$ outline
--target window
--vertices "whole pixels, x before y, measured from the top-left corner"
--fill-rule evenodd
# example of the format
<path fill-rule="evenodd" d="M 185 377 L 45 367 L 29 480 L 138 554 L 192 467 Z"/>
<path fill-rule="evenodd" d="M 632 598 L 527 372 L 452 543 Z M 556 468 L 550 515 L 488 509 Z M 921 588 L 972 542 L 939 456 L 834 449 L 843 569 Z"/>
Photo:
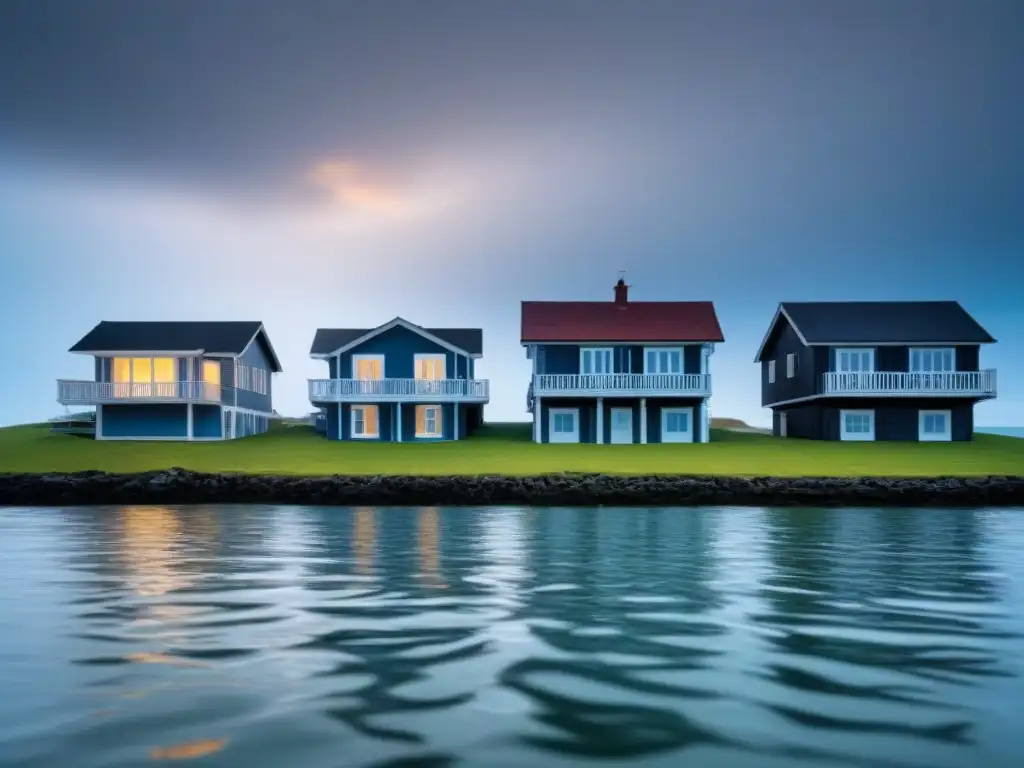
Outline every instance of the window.
<path fill-rule="evenodd" d="M 676 348 L 646 348 L 645 353 L 645 374 L 678 374 L 683 373 L 683 350 Z"/>
<path fill-rule="evenodd" d="M 851 349 L 835 349 L 836 371 L 843 373 L 868 373 L 874 371 L 874 349 L 868 348 L 855 348 Z"/>
<path fill-rule="evenodd" d="M 171 397 L 176 395 L 175 387 L 159 386 L 177 383 L 177 359 L 165 357 L 156 358 L 144 357 L 134 357 L 132 358 L 114 358 L 112 362 L 112 382 L 123 386 L 114 386 L 115 396 L 123 397 L 132 396 L 158 396 Z"/>
<path fill-rule="evenodd" d="M 353 355 L 352 360 L 352 378 L 360 380 L 378 380 L 384 377 L 384 355 Z"/>
<path fill-rule="evenodd" d="M 874 410 L 840 410 L 840 440 L 849 440 L 870 441 L 874 440 Z"/>
<path fill-rule="evenodd" d="M 613 372 L 613 350 L 610 348 L 581 348 L 580 370 L 581 374 L 608 374 Z"/>
<path fill-rule="evenodd" d="M 951 441 L 951 410 L 921 410 L 919 414 L 919 441 Z"/>
<path fill-rule="evenodd" d="M 351 436 L 354 438 L 375 438 L 379 436 L 378 406 L 352 406 L 351 413 Z"/>
<path fill-rule="evenodd" d="M 446 379 L 446 360 L 444 355 L 437 355 L 417 354 L 415 357 L 415 379 L 438 380 Z"/>
<path fill-rule="evenodd" d="M 416 437 L 442 437 L 442 416 L 441 407 L 429 405 L 425 406 L 416 406 Z"/>
<path fill-rule="evenodd" d="M 548 442 L 553 443 L 575 443 L 579 442 L 578 421 L 578 409 L 554 408 L 549 411 L 549 433 Z"/>
<path fill-rule="evenodd" d="M 917 348 L 910 350 L 910 372 L 915 373 L 950 372 L 955 371 L 955 354 L 953 348 Z"/>
<path fill-rule="evenodd" d="M 249 369 L 243 364 L 237 363 L 235 367 L 235 386 L 240 389 L 249 389 Z"/>
<path fill-rule="evenodd" d="M 768 383 L 773 384 L 775 383 L 775 360 L 768 361 Z"/>
<path fill-rule="evenodd" d="M 661 443 L 692 442 L 691 420 L 692 412 L 690 408 L 661 408 Z"/>
<path fill-rule="evenodd" d="M 786 358 L 787 368 L 787 378 L 792 378 L 796 375 L 797 369 L 797 357 L 795 353 L 789 353 Z"/>

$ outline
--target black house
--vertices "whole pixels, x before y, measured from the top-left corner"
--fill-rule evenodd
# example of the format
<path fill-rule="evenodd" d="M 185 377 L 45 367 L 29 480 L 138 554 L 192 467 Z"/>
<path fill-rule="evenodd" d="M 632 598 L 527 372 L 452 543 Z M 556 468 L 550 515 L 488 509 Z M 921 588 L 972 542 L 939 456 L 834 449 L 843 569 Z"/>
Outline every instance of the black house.
<path fill-rule="evenodd" d="M 974 403 L 996 397 L 996 371 L 980 369 L 980 345 L 996 342 L 956 301 L 922 301 L 912 302 L 781 302 L 754 360 L 761 365 L 762 405 L 773 410 L 773 434 L 782 437 L 829 440 L 971 441 Z"/>

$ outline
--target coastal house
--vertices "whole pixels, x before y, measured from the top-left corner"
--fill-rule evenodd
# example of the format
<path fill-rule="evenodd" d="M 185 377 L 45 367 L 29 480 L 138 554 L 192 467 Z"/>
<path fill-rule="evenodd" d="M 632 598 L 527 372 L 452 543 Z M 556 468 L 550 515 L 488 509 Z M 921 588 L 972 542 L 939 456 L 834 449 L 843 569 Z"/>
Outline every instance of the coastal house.
<path fill-rule="evenodd" d="M 266 432 L 272 417 L 272 376 L 283 370 L 261 321 L 155 322 L 119 322 L 102 321 L 71 348 L 70 352 L 95 358 L 94 381 L 58 380 L 57 399 L 64 406 L 95 406 L 95 438 L 102 440 L 224 440 Z"/>
<path fill-rule="evenodd" d="M 633 443 L 708 442 L 710 434 L 709 399 L 712 393 L 710 362 L 716 343 L 724 341 L 713 303 L 704 301 L 650 302 L 629 300 L 629 288 L 621 278 L 614 287 L 614 300 L 604 302 L 582 301 L 523 301 L 520 338 L 533 369 L 527 396 L 527 410 L 532 414 L 534 443 Z"/>
<path fill-rule="evenodd" d="M 762 405 L 773 411 L 773 431 L 776 436 L 828 440 L 971 441 L 974 428 L 973 409 L 976 402 L 996 397 L 996 371 L 980 368 L 980 348 L 996 340 L 956 301 L 886 302 L 781 302 L 754 360 L 761 365 Z"/>
<path fill-rule="evenodd" d="M 489 400 L 489 382 L 475 378 L 475 363 L 482 355 L 482 330 L 477 328 L 425 328 L 398 317 L 373 329 L 317 329 L 311 348 L 311 358 L 327 361 L 329 378 L 308 380 L 310 402 L 321 412 L 314 420 L 329 439 L 405 442 L 424 442 L 461 439 L 471 434 L 483 421 L 483 407 Z"/>

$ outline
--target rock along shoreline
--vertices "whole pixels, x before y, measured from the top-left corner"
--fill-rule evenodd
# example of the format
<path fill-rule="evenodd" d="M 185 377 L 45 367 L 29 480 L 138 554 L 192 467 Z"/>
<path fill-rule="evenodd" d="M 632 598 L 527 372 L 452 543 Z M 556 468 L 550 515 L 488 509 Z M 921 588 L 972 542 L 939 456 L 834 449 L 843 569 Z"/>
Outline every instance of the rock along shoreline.
<path fill-rule="evenodd" d="M 559 474 L 540 476 L 338 476 L 316 477 L 205 473 L 174 469 L 132 474 L 111 474 L 95 471 L 74 473 L 0 474 L 0 506 L 75 506 L 90 505 L 277 504 L 368 506 L 475 506 L 498 505 L 561 506 L 839 506 L 1024 507 L 1024 476 L 948 477 L 929 478 L 811 477 L 627 476 L 591 474 Z"/>

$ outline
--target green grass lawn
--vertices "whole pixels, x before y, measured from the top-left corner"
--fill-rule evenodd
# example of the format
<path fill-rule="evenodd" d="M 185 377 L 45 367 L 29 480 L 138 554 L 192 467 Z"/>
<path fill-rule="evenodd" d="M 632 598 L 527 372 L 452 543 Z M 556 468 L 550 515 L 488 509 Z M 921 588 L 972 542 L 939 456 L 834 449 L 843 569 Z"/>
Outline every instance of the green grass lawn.
<path fill-rule="evenodd" d="M 0 429 L 0 472 L 31 472 L 95 470 L 130 472 L 179 467 L 196 470 L 308 475 L 341 474 L 499 474 L 522 475 L 567 472 L 597 472 L 621 474 L 699 474 L 787 476 L 820 475 L 958 476 L 1024 473 L 1024 440 L 979 434 L 972 443 L 849 443 L 806 441 L 712 429 L 711 444 L 651 445 L 534 445 L 527 425 L 489 425 L 468 441 L 428 444 L 359 443 L 328 441 L 308 427 L 276 427 L 264 435 L 231 441 L 204 443 L 95 441 L 89 438 L 52 434 L 47 424 Z"/>

